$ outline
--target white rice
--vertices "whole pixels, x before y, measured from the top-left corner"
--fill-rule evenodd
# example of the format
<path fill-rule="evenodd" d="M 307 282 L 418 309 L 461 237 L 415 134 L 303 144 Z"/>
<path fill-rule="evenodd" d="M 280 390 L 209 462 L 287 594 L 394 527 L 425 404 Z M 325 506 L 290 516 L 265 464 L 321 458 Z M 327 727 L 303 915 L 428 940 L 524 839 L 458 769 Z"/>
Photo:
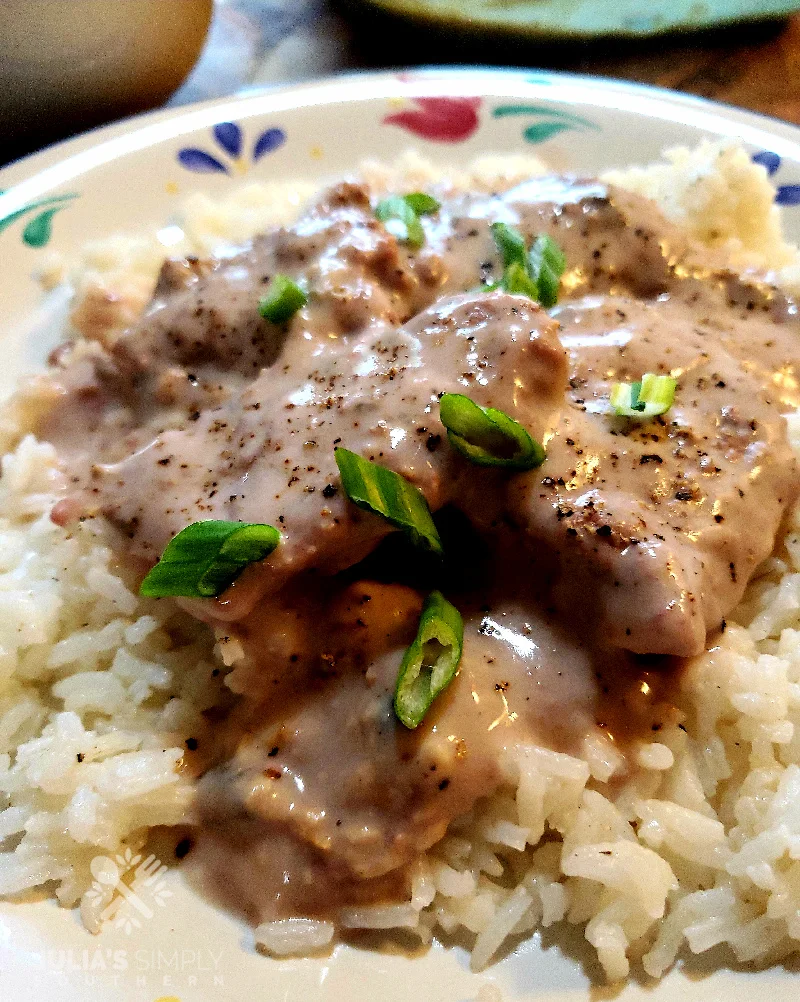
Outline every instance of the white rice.
<path fill-rule="evenodd" d="M 684 948 L 696 954 L 725 943 L 738 961 L 776 962 L 800 949 L 800 509 L 796 510 L 783 545 L 751 587 L 717 648 L 691 661 L 677 698 L 678 713 L 634 752 L 637 769 L 627 776 L 625 760 L 607 741 L 586 742 L 582 759 L 530 745 L 508 749 L 502 788 L 459 821 L 415 869 L 409 902 L 348 910 L 341 921 L 346 928 L 411 929 L 426 943 L 440 930 L 470 939 L 474 969 L 488 965 L 507 938 L 564 922 L 583 926 L 610 980 L 626 978 L 632 955 L 651 976 L 663 975 Z M 212 636 L 166 601 L 144 601 L 113 557 L 114 531 L 97 518 L 65 531 L 47 517 L 62 486 L 52 448 L 25 435 L 25 407 L 9 406 L 3 423 L 14 448 L 3 458 L 0 491 L 0 788 L 0 895 L 14 897 L 43 884 L 66 906 L 80 905 L 86 927 L 97 932 L 105 900 L 87 895 L 92 856 L 141 847 L 149 826 L 179 824 L 191 804 L 192 784 L 180 771 L 186 741 L 206 734 L 202 712 L 224 698 L 224 674 L 238 652 L 215 649 Z M 202 253 L 224 250 L 272 222 L 287 220 L 313 190 L 308 184 L 247 186 L 219 203 L 198 195 L 185 206 L 182 228 L 153 238 L 116 238 L 87 248 L 80 262 L 50 261 L 45 282 L 70 278 L 77 287 L 75 321 L 79 329 L 102 306 L 109 329 L 122 329 L 145 305 L 164 251 Z M 769 270 L 788 287 L 800 288 L 800 255 L 783 241 L 767 175 L 740 150 L 704 144 L 696 150 L 672 150 L 665 163 L 614 175 L 614 180 L 651 196 L 697 237 L 726 250 L 739 267 Z M 254 934 L 257 947 L 277 957 L 328 949 L 336 934 L 332 923 L 299 918 L 259 925 Z M 503 187 L 542 170 L 539 161 L 493 158 L 454 177 L 453 186 Z M 363 173 L 377 190 L 421 187 L 441 174 L 412 154 L 393 169 L 367 164 Z M 791 418 L 791 434 L 800 452 L 800 417 Z"/>

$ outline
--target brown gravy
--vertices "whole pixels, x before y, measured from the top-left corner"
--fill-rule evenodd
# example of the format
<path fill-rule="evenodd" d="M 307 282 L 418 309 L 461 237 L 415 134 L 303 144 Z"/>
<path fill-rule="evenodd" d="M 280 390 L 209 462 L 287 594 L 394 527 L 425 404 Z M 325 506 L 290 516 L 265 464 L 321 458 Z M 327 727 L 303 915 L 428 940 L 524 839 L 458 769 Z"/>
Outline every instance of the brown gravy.
<path fill-rule="evenodd" d="M 295 226 L 266 234 L 235 258 L 218 263 L 167 263 L 151 307 L 131 330 L 62 349 L 43 391 L 53 402 L 37 431 L 56 444 L 74 489 L 53 514 L 60 521 L 101 513 L 125 530 L 128 556 L 146 569 L 185 524 L 208 518 L 264 522 L 280 527 L 283 542 L 268 561 L 250 568 L 219 600 L 183 604 L 242 645 L 227 684 L 240 697 L 194 765 L 200 773 L 193 866 L 223 900 L 255 922 L 290 915 L 336 915 L 344 905 L 404 898 L 413 861 L 440 839 L 451 821 L 499 786 L 504 750 L 517 743 L 536 743 L 581 756 L 586 740 L 606 741 L 624 752 L 676 714 L 668 698 L 681 658 L 699 653 L 739 600 L 755 568 L 771 551 L 783 516 L 799 487 L 782 413 L 799 405 L 797 305 L 776 290 L 737 278 L 667 223 L 651 203 L 598 183 L 544 177 L 501 196 L 452 198 L 426 222 L 427 244 L 417 252 L 404 247 L 376 221 L 365 189 L 344 183 L 325 195 Z M 433 510 L 461 511 L 485 549 L 477 575 L 468 573 L 472 550 L 463 542 L 464 575 L 450 578 L 447 592 L 465 617 L 465 644 L 459 674 L 415 732 L 405 730 L 392 715 L 392 696 L 401 655 L 414 636 L 428 581 L 397 584 L 352 570 L 387 540 L 387 523 L 352 506 L 342 492 L 332 450 L 340 443 L 403 474 L 422 488 Z M 449 448 L 436 401 L 446 391 L 468 393 L 480 404 L 505 409 L 547 445 L 547 460 L 538 470 L 514 476 L 473 467 Z M 550 314 L 523 297 L 474 289 L 500 273 L 489 225 L 495 219 L 517 225 L 528 239 L 547 231 L 560 243 L 568 261 L 559 304 Z M 642 424 L 612 416 L 606 402 L 613 381 L 637 379 L 646 371 L 670 373 L 679 380 L 675 404 L 665 416 Z M 284 330 L 264 322 L 256 309 L 258 295 L 276 271 L 305 280 L 312 292 L 309 303 Z"/>

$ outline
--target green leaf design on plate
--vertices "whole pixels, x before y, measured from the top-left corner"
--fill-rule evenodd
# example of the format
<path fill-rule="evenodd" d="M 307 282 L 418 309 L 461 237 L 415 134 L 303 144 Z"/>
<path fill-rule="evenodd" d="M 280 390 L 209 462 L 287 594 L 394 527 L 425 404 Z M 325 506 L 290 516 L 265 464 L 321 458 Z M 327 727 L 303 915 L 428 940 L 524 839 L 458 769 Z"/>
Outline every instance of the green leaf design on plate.
<path fill-rule="evenodd" d="M 64 206 L 56 206 L 45 211 L 38 215 L 27 224 L 24 229 L 22 235 L 23 240 L 29 247 L 38 248 L 44 246 L 48 243 L 52 233 L 52 217 Z"/>
<path fill-rule="evenodd" d="M 523 135 L 527 142 L 534 144 L 542 143 L 553 136 L 563 131 L 568 131 L 574 129 L 575 127 L 564 122 L 541 122 L 530 126 L 524 130 Z"/>
<path fill-rule="evenodd" d="M 0 233 L 4 230 L 19 218 L 27 214 L 31 210 L 31 206 L 27 206 L 23 208 L 10 213 L 0 219 Z"/>
<path fill-rule="evenodd" d="M 587 119 L 568 111 L 543 105 L 520 104 L 504 105 L 496 107 L 492 113 L 494 117 L 504 117 L 523 114 L 536 115 L 548 118 L 567 120 L 585 128 L 600 129 L 596 124 Z"/>
<path fill-rule="evenodd" d="M 0 234 L 16 221 L 26 215 L 44 207 L 48 207 L 45 212 L 40 213 L 25 226 L 22 235 L 23 242 L 34 249 L 47 245 L 52 234 L 52 217 L 69 202 L 78 197 L 78 193 L 70 193 L 65 195 L 53 196 L 35 201 L 0 218 Z M 5 193 L 0 190 L 0 195 Z"/>
<path fill-rule="evenodd" d="M 527 127 L 523 132 L 524 139 L 531 144 L 539 144 L 564 131 L 590 129 L 599 130 L 599 126 L 593 122 L 569 111 L 544 105 L 527 103 L 501 105 L 495 108 L 492 113 L 495 118 L 522 115 L 534 116 L 540 119 Z"/>

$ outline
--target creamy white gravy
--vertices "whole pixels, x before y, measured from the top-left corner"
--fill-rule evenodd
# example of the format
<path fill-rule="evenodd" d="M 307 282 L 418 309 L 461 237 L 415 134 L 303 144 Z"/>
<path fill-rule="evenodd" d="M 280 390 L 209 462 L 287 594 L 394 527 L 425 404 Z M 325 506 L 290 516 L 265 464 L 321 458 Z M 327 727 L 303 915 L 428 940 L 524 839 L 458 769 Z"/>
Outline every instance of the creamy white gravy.
<path fill-rule="evenodd" d="M 799 481 L 782 414 L 799 404 L 796 304 L 765 284 L 741 280 L 667 223 L 651 203 L 597 183 L 545 177 L 498 197 L 446 198 L 439 213 L 425 219 L 426 246 L 412 252 L 384 230 L 363 187 L 344 183 L 328 193 L 293 227 L 267 233 L 230 261 L 168 263 L 145 317 L 122 335 L 64 347 L 40 388 L 51 401 L 37 432 L 55 443 L 74 488 L 53 513 L 60 522 L 101 513 L 125 530 L 126 557 L 147 570 L 173 535 L 192 521 L 213 518 L 269 523 L 281 529 L 282 543 L 268 560 L 250 568 L 219 600 L 184 605 L 243 645 L 228 684 L 238 698 L 231 712 L 215 723 L 213 744 L 186 757 L 200 777 L 192 866 L 216 895 L 255 922 L 284 914 L 335 915 L 344 904 L 403 898 L 412 862 L 441 837 L 450 821 L 497 788 L 506 747 L 532 741 L 580 755 L 586 740 L 611 742 L 622 751 L 675 717 L 668 696 L 683 657 L 699 653 L 739 600 L 756 566 L 769 554 Z M 444 580 L 428 566 L 413 568 L 384 521 L 351 505 L 342 490 L 332 451 L 339 444 L 390 467 L 416 483 L 443 518 L 446 548 L 459 559 Z M 392 697 L 400 658 L 414 636 L 424 594 L 440 583 L 465 617 L 465 646 L 458 676 L 413 734 L 393 718 Z M 517 475 L 474 467 L 449 448 L 436 403 L 442 392 L 460 392 L 511 414 L 547 445 L 541 468 Z M 489 227 L 495 219 L 512 223 L 529 238 L 547 231 L 568 258 L 558 306 L 548 313 L 524 297 L 479 290 L 501 270 Z M 670 412 L 644 424 L 613 417 L 606 401 L 613 381 L 638 379 L 645 372 L 672 373 L 679 385 Z M 259 318 L 257 299 L 277 271 L 308 283 L 311 301 L 284 330 Z"/>

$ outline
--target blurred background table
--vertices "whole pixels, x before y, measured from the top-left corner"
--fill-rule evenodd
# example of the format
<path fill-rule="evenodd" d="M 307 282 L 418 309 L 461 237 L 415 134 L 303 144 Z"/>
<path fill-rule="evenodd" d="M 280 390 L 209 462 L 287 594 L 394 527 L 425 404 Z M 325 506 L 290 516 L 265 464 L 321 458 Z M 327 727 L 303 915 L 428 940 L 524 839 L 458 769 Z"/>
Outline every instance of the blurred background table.
<path fill-rule="evenodd" d="M 750 23 L 714 31 L 631 40 L 536 44 L 513 39 L 490 42 L 446 32 L 433 33 L 374 15 L 359 4 L 310 0 L 223 0 L 218 3 L 207 46 L 195 70 L 170 103 L 182 103 L 252 86 L 269 86 L 345 70 L 431 63 L 442 64 L 459 63 L 532 66 L 617 77 L 679 90 L 734 104 L 800 124 L 800 13 L 779 21 Z"/>
<path fill-rule="evenodd" d="M 359 0 L 216 0 L 210 30 L 197 65 L 167 103 L 177 105 L 351 70 L 431 64 L 469 64 L 526 66 L 616 77 L 680 90 L 740 106 L 800 124 L 800 12 L 778 20 L 651 38 L 604 39 L 584 42 L 534 42 L 513 37 L 493 38 L 475 32 L 435 31 L 378 13 Z M 14 136 L 13 121 L 0 146 L 0 164 L 64 136 L 50 131 Z M 181 3 L 199 4 L 201 0 L 159 0 L 158 16 L 166 16 Z M 112 4 L 129 0 L 103 0 Z"/>

